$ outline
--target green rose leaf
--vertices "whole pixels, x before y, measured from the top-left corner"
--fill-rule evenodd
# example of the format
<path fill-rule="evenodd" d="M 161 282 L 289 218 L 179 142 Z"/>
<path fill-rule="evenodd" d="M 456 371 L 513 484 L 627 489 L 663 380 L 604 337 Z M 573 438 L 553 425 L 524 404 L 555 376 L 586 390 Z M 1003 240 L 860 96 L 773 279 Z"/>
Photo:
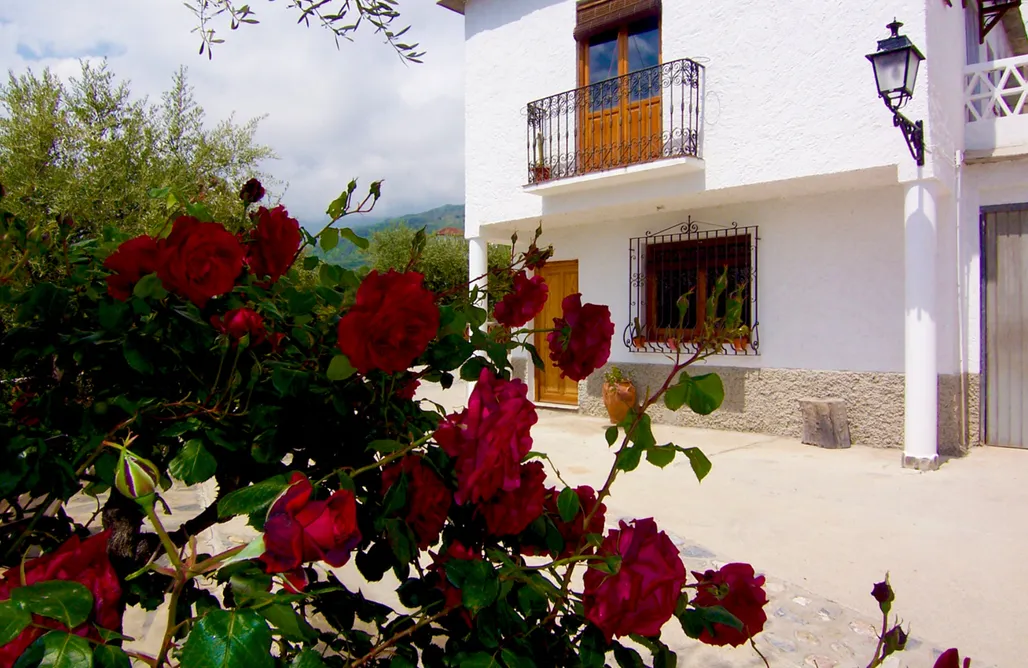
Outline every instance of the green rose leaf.
<path fill-rule="evenodd" d="M 707 374 L 695 376 L 691 376 L 686 372 L 682 372 L 678 383 L 668 389 L 664 398 L 666 407 L 670 410 L 676 411 L 684 405 L 688 405 L 694 412 L 700 415 L 709 415 L 722 405 L 724 398 L 724 388 L 721 378 L 716 374 Z"/>
<path fill-rule="evenodd" d="M 30 624 L 32 620 L 31 613 L 16 602 L 8 600 L 9 601 L 0 601 L 0 647 L 10 642 L 20 635 L 23 630 Z"/>
<path fill-rule="evenodd" d="M 671 445 L 654 446 L 646 450 L 646 457 L 649 462 L 659 468 L 664 468 L 673 461 L 677 451 L 675 447 Z"/>
<path fill-rule="evenodd" d="M 111 645 L 99 645 L 94 648 L 93 653 L 93 660 L 95 668 L 131 668 L 131 662 L 129 658 L 121 648 Z"/>
<path fill-rule="evenodd" d="M 376 440 L 370 442 L 368 446 L 370 449 L 383 454 L 388 454 L 396 452 L 405 447 L 403 443 L 393 440 Z"/>
<path fill-rule="evenodd" d="M 44 653 L 38 668 L 93 668 L 93 655 L 90 643 L 84 638 L 66 632 L 52 631 L 42 637 Z"/>
<path fill-rule="evenodd" d="M 346 227 L 347 228 L 339 228 L 339 235 L 349 241 L 362 250 L 367 250 L 369 247 L 369 241 L 366 239 L 358 235 L 350 228 Z"/>
<path fill-rule="evenodd" d="M 644 449 L 636 444 L 625 448 L 618 453 L 616 463 L 618 469 L 628 472 L 635 470 L 638 466 L 641 460 Z"/>
<path fill-rule="evenodd" d="M 716 623 L 725 625 L 733 628 L 737 630 L 743 630 L 744 623 L 722 606 L 713 606 L 711 607 L 697 608 L 697 611 L 702 615 L 704 619 L 712 624 Z"/>
<path fill-rule="evenodd" d="M 332 381 L 344 380 L 349 378 L 354 375 L 357 371 L 352 365 L 346 355 L 338 354 L 333 357 L 328 367 L 327 374 L 328 379 Z"/>
<path fill-rule="evenodd" d="M 605 432 L 605 438 L 608 446 L 613 446 L 617 440 L 619 432 L 617 426 L 612 426 L 607 428 Z"/>
<path fill-rule="evenodd" d="M 320 246 L 325 251 L 331 251 L 338 245 L 339 239 L 339 230 L 335 228 L 329 227 L 322 232 L 320 236 Z"/>
<path fill-rule="evenodd" d="M 217 466 L 217 461 L 214 456 L 209 453 L 200 439 L 192 439 L 185 444 L 180 452 L 169 462 L 169 471 L 172 476 L 189 485 L 201 483 L 211 478 L 215 473 Z"/>
<path fill-rule="evenodd" d="M 572 522 L 579 511 L 580 507 L 580 500 L 577 493 L 571 488 L 565 488 L 560 493 L 557 500 L 558 511 L 562 520 L 567 523 Z"/>
<path fill-rule="evenodd" d="M 74 629 L 85 622 L 93 608 L 93 596 L 87 587 L 77 582 L 70 581 L 52 580 L 13 589 L 11 593 L 11 600 L 32 613 L 59 621 L 69 629 Z"/>
<path fill-rule="evenodd" d="M 133 289 L 133 295 L 138 298 L 143 299 L 150 297 L 161 299 L 165 298 L 168 294 L 156 273 L 152 273 L 140 279 L 135 285 Z"/>
<path fill-rule="evenodd" d="M 499 581 L 493 567 L 489 562 L 478 560 L 453 560 L 446 564 L 446 575 L 452 584 L 461 589 L 463 606 L 474 614 L 491 604 L 499 594 Z"/>
<path fill-rule="evenodd" d="M 153 366 L 144 353 L 138 349 L 130 346 L 127 339 L 123 346 L 123 354 L 126 361 L 134 370 L 142 374 L 152 374 L 154 369 Z"/>
<path fill-rule="evenodd" d="M 286 638 L 297 642 L 312 641 L 317 639 L 319 633 L 289 605 L 282 603 L 272 603 L 258 609 L 262 616 L 276 628 Z"/>
<path fill-rule="evenodd" d="M 459 667 L 462 668 L 502 668 L 501 664 L 490 654 L 483 652 L 478 652 L 460 660 Z"/>
<path fill-rule="evenodd" d="M 652 433 L 652 424 L 650 416 L 646 414 L 642 414 L 638 419 L 635 428 L 631 431 L 630 440 L 642 449 L 647 449 L 656 445 L 656 441 Z"/>
<path fill-rule="evenodd" d="M 530 658 L 522 656 L 517 654 L 509 648 L 503 648 L 501 652 L 501 656 L 505 665 L 509 668 L 536 668 L 535 662 Z"/>
<path fill-rule="evenodd" d="M 274 668 L 274 660 L 270 653 L 272 637 L 268 623 L 254 610 L 238 610 L 234 611 L 216 610 L 209 613 L 198 621 L 189 634 L 181 654 L 181 665 L 193 668 Z"/>
<path fill-rule="evenodd" d="M 678 450 L 687 456 L 693 471 L 699 481 L 702 481 L 709 474 L 712 469 L 712 463 L 700 449 L 695 447 L 687 448 L 680 448 L 679 446 Z"/>
<path fill-rule="evenodd" d="M 313 255 L 309 255 L 303 259 L 303 268 L 308 271 L 312 271 L 317 267 L 320 262 L 320 258 Z"/>
<path fill-rule="evenodd" d="M 640 654 L 634 649 L 623 646 L 616 642 L 613 647 L 613 651 L 615 659 L 620 668 L 644 668 L 645 664 Z"/>
<path fill-rule="evenodd" d="M 283 475 L 229 493 L 218 502 L 218 517 L 222 518 L 259 512 L 265 509 L 290 486 Z"/>
<path fill-rule="evenodd" d="M 325 664 L 320 654 L 313 650 L 305 650 L 294 659 L 289 668 L 325 668 Z"/>

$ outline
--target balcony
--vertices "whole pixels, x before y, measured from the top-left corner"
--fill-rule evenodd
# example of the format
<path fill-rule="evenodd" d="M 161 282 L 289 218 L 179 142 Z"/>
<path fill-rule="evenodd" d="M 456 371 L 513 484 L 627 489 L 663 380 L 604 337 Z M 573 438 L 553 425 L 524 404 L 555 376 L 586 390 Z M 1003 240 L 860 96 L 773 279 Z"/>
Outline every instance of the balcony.
<path fill-rule="evenodd" d="M 996 159 L 1028 153 L 1028 105 L 1025 100 L 1028 89 L 1028 56 L 1017 56 L 968 66 L 965 70 L 965 149 L 969 160 Z"/>
<path fill-rule="evenodd" d="M 691 60 L 681 59 L 558 94 L 530 103 L 527 108 L 527 159 L 528 177 L 526 191 L 541 195 L 637 180 L 652 171 L 663 175 L 701 169 L 701 134 L 704 67 Z"/>

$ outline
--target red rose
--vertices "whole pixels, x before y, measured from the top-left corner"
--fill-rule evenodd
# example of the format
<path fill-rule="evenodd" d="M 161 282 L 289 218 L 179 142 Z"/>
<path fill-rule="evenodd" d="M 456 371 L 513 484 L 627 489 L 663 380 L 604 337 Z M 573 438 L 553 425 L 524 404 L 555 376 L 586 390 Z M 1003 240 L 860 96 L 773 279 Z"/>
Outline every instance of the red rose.
<path fill-rule="evenodd" d="M 231 291 L 242 268 L 244 251 L 237 238 L 218 223 L 201 222 L 192 217 L 182 216 L 174 221 L 172 232 L 161 244 L 161 258 L 158 275 L 166 289 L 188 299 L 201 308 L 211 298 Z"/>
<path fill-rule="evenodd" d="M 262 343 L 267 337 L 262 317 L 253 310 L 246 308 L 240 308 L 228 312 L 222 316 L 212 316 L 210 320 L 213 327 L 222 334 L 228 335 L 234 346 L 244 336 L 249 335 L 251 344 L 256 345 Z"/>
<path fill-rule="evenodd" d="M 250 234 L 251 241 L 247 249 L 246 262 L 252 274 L 258 277 L 269 276 L 271 281 L 275 281 L 285 274 L 292 265 L 302 240 L 299 222 L 290 216 L 284 207 L 280 205 L 270 210 L 260 206 L 256 214 L 258 220 L 257 224 Z"/>
<path fill-rule="evenodd" d="M 696 607 L 722 606 L 740 620 L 743 624 L 743 631 L 723 624 L 714 624 L 714 634 L 705 629 L 699 639 L 706 644 L 722 646 L 729 644 L 736 647 L 746 642 L 762 630 L 767 619 L 763 606 L 767 604 L 768 599 L 763 587 L 765 580 L 764 576 L 756 576 L 752 566 L 744 563 L 732 563 L 724 565 L 718 572 L 692 573 L 700 582 L 693 603 Z"/>
<path fill-rule="evenodd" d="M 409 509 L 405 518 L 418 540 L 418 547 L 424 550 L 435 543 L 438 539 L 452 503 L 452 494 L 440 478 L 424 461 L 420 456 L 406 456 L 400 462 L 382 470 L 382 480 L 383 494 L 396 483 L 402 473 L 407 479 L 407 504 Z"/>
<path fill-rule="evenodd" d="M 521 466 L 520 484 L 514 491 L 502 491 L 489 502 L 480 506 L 479 511 L 484 517 L 489 534 L 496 536 L 516 535 L 522 532 L 543 513 L 546 496 L 545 481 L 546 476 L 541 462 L 531 462 Z"/>
<path fill-rule="evenodd" d="M 603 532 L 605 519 L 606 506 L 601 503 L 590 519 L 588 527 L 584 524 L 586 516 L 593 511 L 597 504 L 596 492 L 589 486 L 581 486 L 574 489 L 578 497 L 581 510 L 570 523 L 563 522 L 560 517 L 557 505 L 557 501 L 560 491 L 553 489 L 546 503 L 547 511 L 554 516 L 556 526 L 565 541 L 565 548 L 559 557 L 571 556 L 581 547 L 587 534 L 599 534 Z M 583 551 L 583 553 L 590 553 L 594 550 L 590 548 Z"/>
<path fill-rule="evenodd" d="M 257 202 L 265 196 L 265 190 L 259 180 L 251 178 L 243 185 L 239 194 L 240 198 L 246 206 Z"/>
<path fill-rule="evenodd" d="M 395 393 L 398 398 L 408 400 L 408 401 L 413 400 L 418 388 L 420 387 L 420 380 L 411 376 L 397 389 Z"/>
<path fill-rule="evenodd" d="M 504 296 L 494 307 L 494 317 L 497 322 L 508 327 L 521 327 L 533 319 L 543 308 L 548 296 L 548 287 L 541 276 L 535 276 L 529 279 L 523 270 L 514 276 L 513 291 Z"/>
<path fill-rule="evenodd" d="M 352 492 L 345 490 L 335 491 L 326 501 L 310 501 L 313 486 L 303 474 L 296 472 L 292 475 L 290 486 L 271 508 L 264 529 L 265 552 L 260 556 L 269 573 L 294 571 L 304 562 L 324 561 L 333 567 L 342 567 L 349 559 L 350 553 L 362 538 L 357 526 L 355 497 Z"/>
<path fill-rule="evenodd" d="M 600 629 L 607 637 L 635 634 L 655 636 L 674 613 L 679 596 L 686 579 L 686 572 L 675 546 L 664 532 L 659 532 L 653 518 L 634 520 L 631 526 L 621 520 L 619 530 L 611 530 L 603 541 L 600 552 L 606 555 L 616 555 L 622 558 L 620 569 L 616 574 L 610 575 L 595 569 L 590 569 L 585 573 L 583 604 L 586 618 Z"/>
<path fill-rule="evenodd" d="M 455 457 L 458 486 L 455 498 L 458 504 L 489 500 L 501 490 L 510 491 L 517 489 L 521 482 L 520 462 L 531 449 L 532 441 L 530 430 L 538 418 L 533 403 L 527 399 L 527 386 L 520 380 L 501 380 L 487 368 L 482 370 L 466 409 L 459 414 L 450 415 L 435 433 L 436 440 L 451 457 Z"/>
<path fill-rule="evenodd" d="M 93 595 L 93 610 L 88 620 L 77 628 L 70 630 L 55 620 L 34 615 L 33 622 L 49 629 L 64 630 L 97 641 L 102 640 L 95 626 L 114 631 L 120 631 L 122 622 L 121 587 L 118 577 L 109 561 L 107 551 L 108 532 L 103 532 L 82 541 L 75 535 L 53 552 L 28 561 L 23 565 L 25 578 L 21 579 L 22 568 L 14 567 L 8 570 L 0 580 L 0 601 L 11 599 L 11 592 L 20 586 L 55 580 L 73 581 L 84 585 Z M 46 629 L 33 626 L 25 629 L 13 640 L 0 647 L 0 666 L 12 666 L 22 654 Z"/>
<path fill-rule="evenodd" d="M 360 373 L 365 375 L 375 369 L 390 373 L 404 371 L 425 351 L 437 332 L 439 325 L 439 311 L 432 294 L 422 286 L 423 276 L 415 272 L 400 273 L 392 270 L 384 274 L 372 270 L 357 289 L 355 304 L 339 322 L 338 341 L 341 350 Z"/>
<path fill-rule="evenodd" d="M 957 648 L 950 648 L 941 654 L 934 665 L 934 668 L 961 668 L 960 656 Z M 971 660 L 969 657 L 965 657 L 962 666 L 965 668 L 970 668 Z"/>
<path fill-rule="evenodd" d="M 159 262 L 159 253 L 158 242 L 150 236 L 142 235 L 122 243 L 104 262 L 104 267 L 113 272 L 106 279 L 109 295 L 121 301 L 127 301 L 131 296 L 134 285 L 143 277 L 157 270 Z"/>
<path fill-rule="evenodd" d="M 548 334 L 547 338 L 550 348 L 550 358 L 561 370 L 561 376 L 577 381 L 584 380 L 594 371 L 604 365 L 609 357 L 614 327 L 608 307 L 591 304 L 581 305 L 581 294 L 576 293 L 565 298 L 562 303 L 563 318 L 554 318 L 555 331 Z"/>

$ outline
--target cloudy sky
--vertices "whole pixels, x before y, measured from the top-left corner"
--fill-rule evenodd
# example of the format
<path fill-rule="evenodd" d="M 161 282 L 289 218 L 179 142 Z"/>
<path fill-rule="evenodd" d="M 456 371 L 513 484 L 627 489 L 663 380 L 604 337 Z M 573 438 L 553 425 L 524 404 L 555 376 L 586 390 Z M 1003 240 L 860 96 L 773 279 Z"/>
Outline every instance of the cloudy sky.
<path fill-rule="evenodd" d="M 283 203 L 304 221 L 320 221 L 326 206 L 354 176 L 363 184 L 385 178 L 384 195 L 374 213 L 394 215 L 421 211 L 446 203 L 463 203 L 463 18 L 426 0 L 401 0 L 402 21 L 413 26 L 407 36 L 428 51 L 423 65 L 405 64 L 369 30 L 357 35 L 354 43 L 341 42 L 338 51 L 331 34 L 321 27 L 296 25 L 297 11 L 284 2 L 248 0 L 261 23 L 230 31 L 226 22 L 219 31 L 226 42 L 216 47 L 213 60 L 197 54 L 201 42 L 195 33 L 196 17 L 177 0 L 0 0 L 0 71 L 50 68 L 65 78 L 78 73 L 78 59 L 106 59 L 117 77 L 130 80 L 133 94 L 157 100 L 180 64 L 187 65 L 196 97 L 212 123 L 234 112 L 239 120 L 265 115 L 257 139 L 273 148 L 280 157 L 265 169 L 289 185 Z"/>

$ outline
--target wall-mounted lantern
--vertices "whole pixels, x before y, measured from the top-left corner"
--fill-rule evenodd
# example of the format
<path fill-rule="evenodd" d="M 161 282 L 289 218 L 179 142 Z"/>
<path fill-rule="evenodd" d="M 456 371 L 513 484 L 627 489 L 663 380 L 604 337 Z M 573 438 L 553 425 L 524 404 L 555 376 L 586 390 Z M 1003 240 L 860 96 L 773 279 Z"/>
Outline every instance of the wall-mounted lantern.
<path fill-rule="evenodd" d="M 912 97 L 920 64 L 925 58 L 918 48 L 904 35 L 898 33 L 903 24 L 895 20 L 886 26 L 891 32 L 891 36 L 878 42 L 878 50 L 874 53 L 866 56 L 873 66 L 877 86 L 880 96 L 893 115 L 895 126 L 901 129 L 912 156 L 919 166 L 923 166 L 925 161 L 923 121 L 913 122 L 898 112 Z"/>

